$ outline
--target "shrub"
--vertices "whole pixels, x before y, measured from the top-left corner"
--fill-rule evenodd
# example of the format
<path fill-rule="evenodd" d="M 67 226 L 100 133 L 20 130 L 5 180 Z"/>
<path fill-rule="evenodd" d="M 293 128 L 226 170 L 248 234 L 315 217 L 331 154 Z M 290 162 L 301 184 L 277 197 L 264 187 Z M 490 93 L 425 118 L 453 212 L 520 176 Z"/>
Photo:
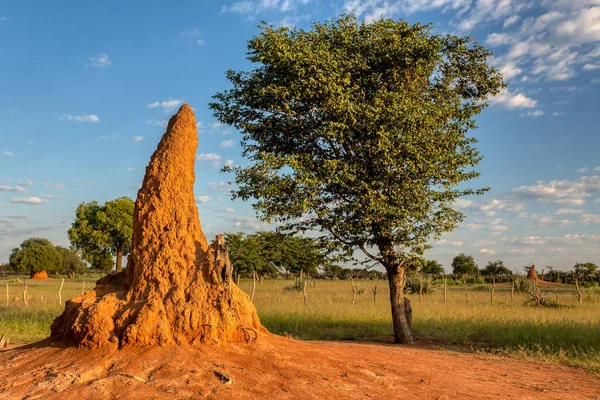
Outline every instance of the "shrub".
<path fill-rule="evenodd" d="M 422 281 L 422 293 L 425 294 L 431 293 L 433 290 L 433 279 L 430 277 L 424 277 L 422 276 L 420 280 L 418 274 L 412 274 L 407 276 L 404 289 L 405 293 L 415 294 L 419 294 L 421 286 Z"/>
<path fill-rule="evenodd" d="M 518 277 L 514 279 L 515 286 L 515 290 L 522 293 L 528 293 L 532 290 L 532 285 L 530 280 L 524 277 Z"/>
<path fill-rule="evenodd" d="M 304 282 L 306 281 L 299 279 L 301 278 L 296 278 L 293 284 L 287 285 L 283 287 L 283 291 L 286 292 L 291 292 L 295 291 L 302 292 L 304 289 Z"/>

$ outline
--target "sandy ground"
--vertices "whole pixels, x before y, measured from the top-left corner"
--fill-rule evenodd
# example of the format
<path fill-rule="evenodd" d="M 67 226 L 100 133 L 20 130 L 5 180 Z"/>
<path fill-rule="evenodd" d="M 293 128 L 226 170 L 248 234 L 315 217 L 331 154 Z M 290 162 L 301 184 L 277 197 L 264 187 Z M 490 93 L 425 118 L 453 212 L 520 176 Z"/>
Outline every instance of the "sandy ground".
<path fill-rule="evenodd" d="M 600 399 L 600 376 L 577 369 L 531 363 L 500 357 L 490 357 L 424 348 L 376 344 L 333 342 L 303 342 L 264 333 L 255 344 L 243 345 L 204 346 L 90 351 L 61 346 L 45 341 L 33 345 L 0 351 L 0 399 L 201 399 L 507 399 Z M 218 373 L 227 375 L 232 381 L 228 384 L 224 383 Z"/>

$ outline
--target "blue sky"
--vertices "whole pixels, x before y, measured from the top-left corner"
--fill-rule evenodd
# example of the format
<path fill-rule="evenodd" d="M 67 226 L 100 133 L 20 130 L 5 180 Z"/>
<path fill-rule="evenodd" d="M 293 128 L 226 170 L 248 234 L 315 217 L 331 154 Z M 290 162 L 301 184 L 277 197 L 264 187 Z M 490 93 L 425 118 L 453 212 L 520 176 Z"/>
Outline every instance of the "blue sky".
<path fill-rule="evenodd" d="M 170 115 L 185 101 L 195 108 L 199 129 L 196 194 L 202 224 L 209 239 L 219 232 L 269 228 L 255 219 L 249 204 L 230 201 L 226 181 L 233 178 L 219 172 L 224 163 L 243 164 L 237 131 L 217 123 L 206 106 L 214 92 L 229 88 L 224 74 L 227 69 L 249 69 L 245 47 L 261 20 L 278 25 L 310 26 L 310 21 L 329 19 L 345 11 L 355 11 L 360 19 L 372 20 L 382 16 L 434 24 L 437 33 L 469 34 L 495 51 L 493 62 L 504 74 L 509 86 L 478 119 L 479 129 L 473 131 L 484 159 L 478 168 L 482 175 L 473 185 L 492 188 L 488 194 L 456 203 L 468 216 L 462 226 L 438 242 L 425 256 L 440 260 L 449 270 L 452 257 L 461 251 L 474 256 L 480 265 L 499 258 L 512 270 L 529 263 L 569 270 L 576 261 L 600 262 L 600 161 L 597 156 L 600 143 L 598 112 L 600 101 L 600 0 L 255 0 L 241 1 L 115 2 L 64 1 L 60 3 L 25 1 L 0 4 L 0 168 L 0 261 L 7 261 L 11 249 L 30 236 L 46 237 L 57 244 L 68 245 L 67 232 L 79 202 L 97 200 L 101 202 L 125 195 L 135 197 L 145 167 L 160 138 Z"/>

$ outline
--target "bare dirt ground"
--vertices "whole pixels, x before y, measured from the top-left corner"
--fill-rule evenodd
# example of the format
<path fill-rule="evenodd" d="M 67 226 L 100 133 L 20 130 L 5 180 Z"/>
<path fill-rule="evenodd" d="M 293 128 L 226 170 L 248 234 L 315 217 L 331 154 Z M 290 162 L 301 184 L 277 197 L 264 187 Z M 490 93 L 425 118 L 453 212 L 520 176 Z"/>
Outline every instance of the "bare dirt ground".
<path fill-rule="evenodd" d="M 48 341 L 0 352 L 0 398 L 7 399 L 160 399 L 403 399 L 600 399 L 600 377 L 577 369 L 531 363 L 500 357 L 490 357 L 424 348 L 375 344 L 333 342 L 303 342 L 264 333 L 257 342 L 249 345 L 235 344 L 208 346 L 175 346 L 164 348 L 109 350 L 84 350 L 52 344 Z M 231 377 L 231 384 L 225 384 L 218 376 L 219 372 Z"/>

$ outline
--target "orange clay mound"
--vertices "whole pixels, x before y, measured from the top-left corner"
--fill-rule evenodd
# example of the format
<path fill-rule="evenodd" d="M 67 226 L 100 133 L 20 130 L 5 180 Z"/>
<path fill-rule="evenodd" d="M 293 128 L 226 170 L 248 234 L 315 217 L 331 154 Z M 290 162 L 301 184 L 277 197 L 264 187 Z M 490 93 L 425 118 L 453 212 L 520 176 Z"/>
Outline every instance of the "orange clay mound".
<path fill-rule="evenodd" d="M 49 279 L 49 278 L 46 271 L 44 270 L 40 271 L 32 271 L 30 277 L 32 279 Z"/>
<path fill-rule="evenodd" d="M 255 308 L 248 297 L 232 281 L 228 253 L 222 235 L 217 236 L 215 243 L 209 246 L 200 226 L 193 190 L 195 178 L 194 167 L 198 143 L 195 117 L 190 105 L 184 104 L 170 120 L 167 130 L 152 157 L 135 204 L 132 249 L 125 272 L 105 277 L 99 280 L 95 289 L 66 303 L 65 311 L 51 324 L 52 340 L 62 340 L 87 348 L 134 346 L 133 347 L 191 343 L 248 342 L 256 339 L 261 326 Z"/>
<path fill-rule="evenodd" d="M 536 269 L 535 265 L 532 265 L 528 272 L 527 277 L 529 279 L 534 281 L 538 281 L 539 279 Z"/>

